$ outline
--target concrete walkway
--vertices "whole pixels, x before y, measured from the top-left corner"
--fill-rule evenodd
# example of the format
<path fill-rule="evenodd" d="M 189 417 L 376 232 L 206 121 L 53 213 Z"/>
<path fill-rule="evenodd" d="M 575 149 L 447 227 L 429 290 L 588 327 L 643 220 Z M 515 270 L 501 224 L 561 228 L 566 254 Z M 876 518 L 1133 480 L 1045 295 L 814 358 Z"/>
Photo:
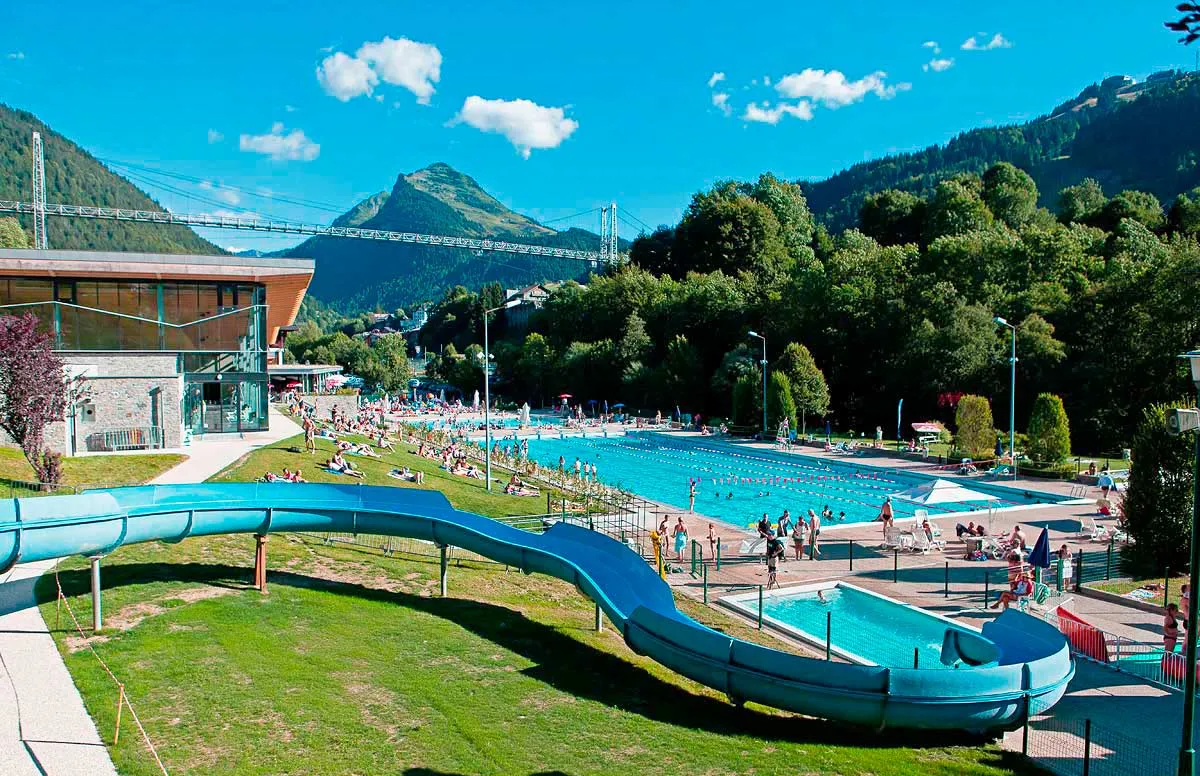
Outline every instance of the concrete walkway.
<path fill-rule="evenodd" d="M 42 573 L 54 567 L 53 560 L 17 566 L 0 585 L 0 776 L 106 776 L 117 773 L 106 748 L 70 676 L 36 604 L 33 588 Z M 299 433 L 298 425 L 272 407 L 269 431 L 239 435 L 213 435 L 194 443 L 186 451 L 190 458 L 153 480 L 152 484 L 179 484 L 205 481 L 251 451 Z M 124 734 L 137 735 L 131 728 Z"/>

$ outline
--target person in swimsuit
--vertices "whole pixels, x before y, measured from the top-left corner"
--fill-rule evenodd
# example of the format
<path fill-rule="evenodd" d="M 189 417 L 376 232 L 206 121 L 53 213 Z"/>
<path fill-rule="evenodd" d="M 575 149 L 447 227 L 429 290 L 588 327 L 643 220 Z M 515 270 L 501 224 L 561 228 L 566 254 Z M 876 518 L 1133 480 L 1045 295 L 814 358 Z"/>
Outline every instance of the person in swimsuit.
<path fill-rule="evenodd" d="M 879 514 L 876 519 L 882 522 L 885 535 L 894 522 L 894 513 L 890 496 L 888 496 L 883 503 Z"/>
<path fill-rule="evenodd" d="M 1013 583 L 1010 590 L 1002 592 L 997 602 L 990 607 L 991 609 L 1002 608 L 1006 610 L 1013 601 L 1017 601 L 1032 594 L 1033 590 L 1033 585 L 1027 573 L 1021 572 Z"/>
<path fill-rule="evenodd" d="M 710 548 L 710 556 L 715 560 L 717 552 L 717 546 L 719 542 L 719 538 L 715 533 L 715 528 L 714 523 L 710 522 L 708 525 L 708 541 Z"/>
<path fill-rule="evenodd" d="M 689 483 L 689 507 L 688 509 L 689 513 L 694 512 L 694 508 L 696 495 L 696 482 L 692 479 Z"/>
<path fill-rule="evenodd" d="M 673 534 L 674 544 L 674 548 L 677 555 L 677 562 L 683 563 L 683 551 L 686 545 L 688 537 L 687 529 L 680 515 L 674 528 Z"/>
<path fill-rule="evenodd" d="M 810 559 L 815 560 L 821 555 L 819 548 L 819 540 L 821 523 L 821 519 L 814 511 L 810 510 L 810 521 L 809 531 L 810 535 L 809 542 L 809 555 Z"/>
<path fill-rule="evenodd" d="M 795 560 L 802 560 L 804 546 L 807 535 L 807 525 L 802 515 L 798 517 L 791 534 L 792 538 Z"/>
<path fill-rule="evenodd" d="M 778 522 L 778 526 L 776 536 L 782 540 L 791 534 L 791 519 L 789 510 L 785 509 Z"/>
<path fill-rule="evenodd" d="M 1179 634 L 1179 629 L 1177 620 L 1179 612 L 1176 604 L 1172 602 L 1166 606 L 1163 622 L 1163 636 L 1164 650 L 1167 652 L 1173 652 L 1176 646 Z"/>

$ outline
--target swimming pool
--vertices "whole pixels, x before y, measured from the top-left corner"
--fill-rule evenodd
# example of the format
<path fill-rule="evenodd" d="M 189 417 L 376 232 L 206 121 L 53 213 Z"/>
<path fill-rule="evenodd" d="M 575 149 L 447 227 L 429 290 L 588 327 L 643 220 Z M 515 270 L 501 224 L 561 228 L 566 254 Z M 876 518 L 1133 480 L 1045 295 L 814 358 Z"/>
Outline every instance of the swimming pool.
<path fill-rule="evenodd" d="M 596 463 L 600 481 L 682 509 L 687 509 L 689 479 L 699 480 L 695 511 L 741 528 L 754 523 L 764 512 L 774 520 L 787 508 L 794 514 L 823 509 L 827 504 L 836 516 L 844 511 L 846 524 L 875 520 L 885 496 L 929 482 L 930 476 L 886 469 L 852 461 L 821 458 L 758 449 L 709 439 L 650 432 L 610 436 L 547 436 L 529 439 L 529 457 L 545 466 L 556 468 L 561 455 L 569 469 L 577 457 L 584 463 Z M 995 508 L 1058 502 L 1064 497 L 1036 492 L 1020 492 L 973 479 L 963 486 L 997 497 L 991 504 Z M 911 518 L 917 509 L 925 509 L 929 515 L 988 510 L 986 500 L 923 506 L 893 499 L 896 519 Z"/>
<path fill-rule="evenodd" d="M 422 425 L 431 430 L 439 430 L 482 431 L 485 425 L 481 416 L 468 419 L 461 418 L 453 421 L 448 421 L 444 419 L 424 421 Z M 532 416 L 528 428 L 558 429 L 562 424 L 562 419 L 549 416 Z M 506 417 L 501 419 L 497 418 L 490 419 L 494 429 L 498 427 L 504 429 L 515 430 L 520 428 L 520 419 L 515 417 Z"/>
<path fill-rule="evenodd" d="M 978 635 L 977 631 L 930 612 L 898 602 L 844 582 L 832 582 L 767 592 L 763 598 L 763 620 L 824 650 L 828 624 L 832 652 L 852 662 L 892 667 L 913 668 L 916 649 L 918 666 L 924 669 L 949 668 L 941 662 L 941 649 L 947 628 Z M 721 598 L 723 603 L 753 617 L 758 615 L 758 591 Z"/>

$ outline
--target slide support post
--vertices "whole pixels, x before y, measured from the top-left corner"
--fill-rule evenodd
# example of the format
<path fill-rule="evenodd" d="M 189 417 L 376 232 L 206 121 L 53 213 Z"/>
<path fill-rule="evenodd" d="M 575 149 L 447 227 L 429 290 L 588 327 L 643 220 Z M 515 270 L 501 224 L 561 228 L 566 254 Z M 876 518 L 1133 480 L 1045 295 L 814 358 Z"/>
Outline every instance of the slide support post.
<path fill-rule="evenodd" d="M 448 546 L 444 544 L 439 544 L 440 566 L 440 572 L 439 576 L 440 582 L 440 594 L 442 598 L 447 597 L 448 561 Z"/>
<path fill-rule="evenodd" d="M 263 534 L 256 534 L 255 562 L 254 577 L 254 587 L 262 594 L 267 594 L 266 573 L 267 541 L 268 537 Z"/>
<path fill-rule="evenodd" d="M 94 556 L 90 558 L 91 582 L 92 604 L 92 627 L 95 632 L 100 632 L 102 629 L 102 611 L 100 566 L 101 556 Z"/>

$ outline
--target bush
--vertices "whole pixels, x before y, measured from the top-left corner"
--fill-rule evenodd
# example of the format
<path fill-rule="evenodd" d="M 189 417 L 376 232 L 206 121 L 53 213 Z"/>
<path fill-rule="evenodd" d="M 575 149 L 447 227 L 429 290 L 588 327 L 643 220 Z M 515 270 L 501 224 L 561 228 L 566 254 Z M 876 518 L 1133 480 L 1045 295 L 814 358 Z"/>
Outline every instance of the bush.
<path fill-rule="evenodd" d="M 1158 574 L 1166 567 L 1181 569 L 1187 567 L 1192 523 L 1192 439 L 1188 436 L 1172 436 L 1167 433 L 1165 423 L 1167 409 L 1191 406 L 1184 401 L 1171 404 L 1155 404 L 1145 410 L 1132 442 L 1132 466 L 1127 487 L 1122 497 L 1122 509 L 1126 517 L 1129 532 L 1134 542 L 1128 549 L 1130 559 L 1140 571 L 1148 575 Z"/>
<path fill-rule="evenodd" d="M 982 458 L 990 457 L 994 447 L 996 437 L 990 404 L 986 398 L 974 395 L 965 395 L 960 399 L 956 413 L 956 445 L 959 450 L 973 457 Z"/>
<path fill-rule="evenodd" d="M 1033 406 L 1029 424 L 1028 436 L 1029 440 L 1028 455 L 1036 461 L 1054 463 L 1065 461 L 1070 456 L 1070 433 L 1068 419 L 1060 396 L 1048 393 L 1041 393 L 1037 397 Z"/>
<path fill-rule="evenodd" d="M 796 405 L 792 395 L 791 382 L 784 372 L 777 371 L 770 373 L 769 380 L 768 405 L 768 417 L 769 429 L 777 428 L 786 418 L 791 430 L 797 430 L 796 415 Z"/>
<path fill-rule="evenodd" d="M 761 414 L 760 379 L 757 374 L 746 374 L 738 378 L 734 385 L 732 395 L 732 415 L 737 425 L 757 428 Z"/>

